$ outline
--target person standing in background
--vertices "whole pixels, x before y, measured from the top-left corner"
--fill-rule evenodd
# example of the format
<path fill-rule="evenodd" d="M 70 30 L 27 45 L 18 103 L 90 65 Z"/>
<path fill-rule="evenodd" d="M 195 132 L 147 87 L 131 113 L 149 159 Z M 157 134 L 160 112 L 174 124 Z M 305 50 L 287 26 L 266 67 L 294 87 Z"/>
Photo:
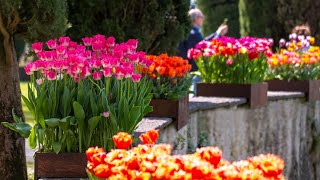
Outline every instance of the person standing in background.
<path fill-rule="evenodd" d="M 199 70 L 196 64 L 193 59 L 189 59 L 188 58 L 188 50 L 195 47 L 197 44 L 203 40 L 210 40 L 217 37 L 224 36 L 228 31 L 228 26 L 224 23 L 218 28 L 216 32 L 213 33 L 207 37 L 204 38 L 202 34 L 201 33 L 201 28 L 203 24 L 204 18 L 205 18 L 201 10 L 197 9 L 191 9 L 188 13 L 188 14 L 191 18 L 193 25 L 192 29 L 189 34 L 187 39 L 180 43 L 179 46 L 178 50 L 177 55 L 180 56 L 185 59 L 188 59 L 190 65 L 191 63 L 192 67 L 191 72 Z M 196 92 L 196 83 L 200 82 L 201 80 L 199 76 L 195 75 L 193 75 L 193 90 L 195 94 Z"/>

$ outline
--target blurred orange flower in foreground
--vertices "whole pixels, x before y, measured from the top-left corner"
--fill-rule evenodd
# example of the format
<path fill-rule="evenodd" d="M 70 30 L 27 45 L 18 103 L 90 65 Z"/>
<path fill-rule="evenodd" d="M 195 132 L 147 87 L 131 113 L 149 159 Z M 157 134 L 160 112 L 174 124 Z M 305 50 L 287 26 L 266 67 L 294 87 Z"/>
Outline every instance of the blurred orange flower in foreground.
<path fill-rule="evenodd" d="M 103 152 L 98 148 L 89 148 L 86 153 L 88 160 L 88 170 L 91 179 L 101 178 L 111 180 L 186 180 L 220 180 L 224 179 L 229 180 L 284 180 L 285 178 L 282 173 L 284 166 L 284 161 L 279 157 L 272 154 L 260 155 L 236 162 L 230 163 L 222 158 L 222 151 L 217 147 L 206 147 L 197 149 L 194 154 L 182 155 L 170 155 L 171 151 L 171 145 L 163 144 L 149 145 L 156 142 L 158 135 L 158 131 L 152 130 L 143 134 L 140 138 L 145 140 L 146 145 L 139 145 L 129 150 L 123 150 L 115 149 L 108 153 Z M 128 139 L 128 133 L 118 133 L 113 140 Z"/>

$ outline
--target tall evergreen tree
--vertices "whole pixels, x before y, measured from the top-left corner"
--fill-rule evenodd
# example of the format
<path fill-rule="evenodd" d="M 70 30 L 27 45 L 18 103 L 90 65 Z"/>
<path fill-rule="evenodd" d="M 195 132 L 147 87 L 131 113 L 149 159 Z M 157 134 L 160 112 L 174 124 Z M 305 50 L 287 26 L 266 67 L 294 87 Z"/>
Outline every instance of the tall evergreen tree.
<path fill-rule="evenodd" d="M 175 53 L 179 42 L 186 36 L 190 29 L 190 22 L 187 14 L 190 4 L 190 0 L 107 0 L 94 0 L 96 1 L 88 0 L 68 0 L 69 14 L 69 20 L 71 24 L 71 28 L 66 33 L 74 39 L 80 40 L 81 37 L 94 35 L 98 33 L 108 36 L 113 36 L 119 41 L 125 41 L 131 38 L 139 39 L 139 49 L 153 54 L 157 54 L 164 52 L 171 54 Z"/>
<path fill-rule="evenodd" d="M 240 34 L 243 36 L 255 36 L 272 37 L 272 30 L 275 17 L 276 19 L 276 14 L 274 13 L 276 9 L 276 0 L 267 0 L 269 1 L 261 0 L 257 0 L 253 1 L 247 0 L 239 0 L 239 10 L 240 30 Z"/>
<path fill-rule="evenodd" d="M 18 116 L 23 117 L 21 102 L 21 94 L 20 89 L 17 58 L 16 54 L 14 37 L 18 36 L 28 41 L 43 41 L 55 37 L 64 33 L 66 26 L 66 4 L 65 0 L 0 0 L 0 122 L 13 122 L 12 109 Z M 6 128 L 0 124 L 0 177 L 4 180 L 22 180 L 27 179 L 25 153 L 24 142 L 24 138 L 18 134 Z"/>

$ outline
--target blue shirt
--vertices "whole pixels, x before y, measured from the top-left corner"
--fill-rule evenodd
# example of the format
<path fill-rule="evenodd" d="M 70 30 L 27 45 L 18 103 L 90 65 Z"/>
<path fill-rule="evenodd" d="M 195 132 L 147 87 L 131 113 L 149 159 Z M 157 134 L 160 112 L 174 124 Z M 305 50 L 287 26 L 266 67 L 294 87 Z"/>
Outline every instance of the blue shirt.
<path fill-rule="evenodd" d="M 187 59 L 189 60 L 189 64 L 193 65 L 192 66 L 192 70 L 190 71 L 197 71 L 198 69 L 197 65 L 196 64 L 193 59 L 188 59 L 188 54 L 188 50 L 195 47 L 197 44 L 203 40 L 210 40 L 220 36 L 216 33 L 213 33 L 207 37 L 204 38 L 202 34 L 201 35 L 201 30 L 198 26 L 194 25 L 188 36 L 188 38 L 179 44 L 177 55 L 183 57 L 181 58 Z"/>

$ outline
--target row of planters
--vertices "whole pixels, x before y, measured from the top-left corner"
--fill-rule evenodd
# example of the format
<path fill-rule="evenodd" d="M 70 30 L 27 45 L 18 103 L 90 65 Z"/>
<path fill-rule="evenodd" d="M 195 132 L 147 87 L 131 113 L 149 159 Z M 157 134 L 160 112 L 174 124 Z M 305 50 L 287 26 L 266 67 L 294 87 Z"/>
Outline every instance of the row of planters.
<path fill-rule="evenodd" d="M 313 37 L 298 36 L 293 33 L 287 43 L 283 38 L 280 42 L 280 47 L 274 55 L 270 49 L 273 44 L 273 40 L 262 38 L 258 38 L 246 37 L 239 39 L 224 37 L 210 41 L 204 41 L 198 44 L 195 48 L 189 51 L 189 57 L 195 59 L 199 69 L 199 74 L 203 82 L 197 85 L 197 95 L 200 96 L 240 97 L 244 97 L 248 99 L 251 107 L 259 107 L 265 105 L 267 101 L 267 91 L 286 91 L 303 92 L 306 94 L 309 101 L 313 101 L 320 100 L 320 91 L 319 93 L 320 83 L 319 79 L 320 71 L 320 67 L 319 63 L 320 57 L 320 50 L 318 46 L 311 46 L 315 42 Z"/>
<path fill-rule="evenodd" d="M 98 146 L 108 151 L 115 148 L 115 144 L 113 136 L 119 132 L 133 133 L 139 122 L 146 116 L 171 117 L 176 119 L 178 129 L 184 126 L 188 119 L 188 97 L 191 80 L 189 73 L 191 67 L 186 60 L 176 57 L 170 57 L 164 54 L 159 56 L 151 56 L 136 51 L 138 43 L 136 40 L 130 40 L 124 43 L 116 44 L 114 37 L 96 36 L 83 38 L 83 44 L 73 42 L 67 37 L 61 37 L 57 40 L 50 40 L 44 44 L 40 42 L 32 45 L 38 60 L 27 65 L 25 69 L 31 80 L 28 86 L 28 97 L 22 97 L 35 119 L 32 126 L 24 122 L 13 114 L 15 123 L 3 123 L 3 125 L 19 133 L 28 139 L 31 148 L 38 148 L 35 158 L 35 179 L 46 177 L 83 177 L 87 176 L 85 169 L 86 165 L 85 150 L 93 146 Z M 196 49 L 190 51 L 190 55 L 196 59 L 204 83 L 198 85 L 198 96 L 214 96 L 247 97 L 252 107 L 262 106 L 266 101 L 268 88 L 264 81 L 266 72 L 272 79 L 289 80 L 306 80 L 318 78 L 318 71 L 319 48 L 311 46 L 307 51 L 302 51 L 300 46 L 295 49 L 288 49 L 294 45 L 290 45 L 287 50 L 283 50 L 278 54 L 272 55 L 270 49 L 272 42 L 266 39 L 248 38 L 237 39 L 227 38 L 223 38 L 208 42 L 201 42 Z M 301 60 L 299 63 L 287 60 L 280 62 L 280 57 L 287 57 L 287 52 L 294 53 Z M 305 76 L 299 75 L 294 75 L 298 69 Z M 135 142 L 139 139 L 133 139 L 129 141 Z"/>

